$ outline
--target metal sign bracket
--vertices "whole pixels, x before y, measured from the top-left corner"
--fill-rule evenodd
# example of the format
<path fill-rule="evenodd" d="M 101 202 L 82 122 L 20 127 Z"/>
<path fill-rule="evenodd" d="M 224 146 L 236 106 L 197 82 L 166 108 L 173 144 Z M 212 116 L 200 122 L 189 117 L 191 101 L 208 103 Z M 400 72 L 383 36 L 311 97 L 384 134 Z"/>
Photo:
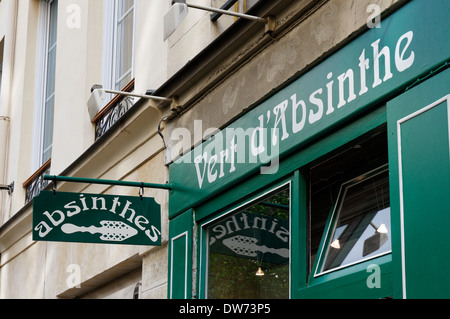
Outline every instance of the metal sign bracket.
<path fill-rule="evenodd" d="M 170 183 L 162 184 L 136 182 L 124 181 L 110 180 L 96 179 L 88 178 L 70 177 L 66 176 L 44 175 L 43 178 L 44 180 L 53 181 L 54 183 L 53 190 L 56 191 L 56 182 L 58 181 L 62 182 L 81 183 L 93 184 L 112 185 L 117 186 L 136 187 L 141 189 L 140 193 L 143 194 L 143 189 L 148 188 L 168 190 L 168 191 L 173 192 L 173 185 L 169 184 Z"/>

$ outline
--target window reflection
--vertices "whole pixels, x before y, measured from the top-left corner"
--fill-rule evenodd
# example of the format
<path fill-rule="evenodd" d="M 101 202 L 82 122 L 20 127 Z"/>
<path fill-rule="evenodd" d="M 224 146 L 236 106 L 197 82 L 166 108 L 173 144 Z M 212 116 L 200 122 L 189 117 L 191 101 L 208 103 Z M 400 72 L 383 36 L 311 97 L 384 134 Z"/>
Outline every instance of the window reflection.
<path fill-rule="evenodd" d="M 315 267 L 314 274 L 351 264 L 350 258 L 363 241 L 359 242 L 351 254 L 349 253 L 350 243 L 344 250 L 344 243 L 341 236 L 356 230 L 357 220 L 352 224 L 350 218 L 364 212 L 372 215 L 372 223 L 379 228 L 383 223 L 387 229 L 391 226 L 387 211 L 382 210 L 389 208 L 389 196 L 387 172 L 388 166 L 388 158 L 387 135 L 386 127 L 383 126 L 345 145 L 307 169 L 305 173 L 309 180 L 309 241 L 308 245 L 309 251 L 309 259 L 310 272 Z M 328 249 L 341 249 L 341 263 L 335 267 L 331 265 L 331 258 L 327 260 L 330 264 L 324 262 Z M 366 227 L 359 231 L 368 233 L 360 236 L 374 236 L 372 240 L 376 242 L 375 231 L 368 221 L 364 220 Z M 343 208 L 348 214 L 337 221 L 338 211 Z M 361 250 L 359 261 L 372 257 L 379 253 L 363 255 Z M 363 194 L 363 187 L 367 188 L 372 185 L 372 190 L 368 190 Z M 375 194 L 373 188 L 373 183 L 379 184 Z M 384 203 L 379 208 L 376 199 Z M 368 207 L 376 207 L 376 211 L 369 211 Z M 329 222 L 330 215 L 334 216 L 329 226 L 327 226 Z M 348 252 L 348 259 L 342 258 Z M 385 171 L 384 175 L 374 176 Z M 369 240 L 366 245 L 371 245 Z M 323 270 L 326 265 L 328 270 Z"/>
<path fill-rule="evenodd" d="M 322 271 L 328 271 L 335 268 L 341 267 L 391 251 L 390 230 L 390 209 L 389 186 L 389 176 L 387 168 L 384 169 L 372 172 L 349 182 L 342 186 L 341 191 L 336 207 L 333 218 L 338 218 L 335 222 L 335 227 L 329 242 L 322 267 Z"/>
<path fill-rule="evenodd" d="M 289 217 L 290 213 L 289 198 L 289 188 L 282 190 L 232 215 L 229 215 L 210 225 L 207 230 L 209 242 L 208 279 L 208 298 L 256 299 L 263 298 L 289 298 Z"/>

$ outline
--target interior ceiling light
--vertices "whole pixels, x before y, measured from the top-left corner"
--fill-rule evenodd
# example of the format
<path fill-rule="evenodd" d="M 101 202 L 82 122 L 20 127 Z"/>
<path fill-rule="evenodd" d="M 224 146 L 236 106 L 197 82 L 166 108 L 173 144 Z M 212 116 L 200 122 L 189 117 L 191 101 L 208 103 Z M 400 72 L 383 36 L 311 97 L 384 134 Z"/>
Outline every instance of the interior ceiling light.
<path fill-rule="evenodd" d="M 379 228 L 377 230 L 378 233 L 381 233 L 385 234 L 389 232 L 388 231 L 385 225 L 386 224 L 381 224 Z"/>
<path fill-rule="evenodd" d="M 259 268 L 255 275 L 258 276 L 264 276 L 265 274 L 260 266 Z"/>
<path fill-rule="evenodd" d="M 340 245 L 339 239 L 337 239 L 333 241 L 330 245 L 332 247 L 336 249 L 340 249 L 341 248 Z"/>
<path fill-rule="evenodd" d="M 385 224 L 384 223 L 379 226 L 379 227 L 374 224 L 371 221 L 370 224 L 376 231 L 376 232 L 384 234 L 388 233 L 388 231 Z"/>

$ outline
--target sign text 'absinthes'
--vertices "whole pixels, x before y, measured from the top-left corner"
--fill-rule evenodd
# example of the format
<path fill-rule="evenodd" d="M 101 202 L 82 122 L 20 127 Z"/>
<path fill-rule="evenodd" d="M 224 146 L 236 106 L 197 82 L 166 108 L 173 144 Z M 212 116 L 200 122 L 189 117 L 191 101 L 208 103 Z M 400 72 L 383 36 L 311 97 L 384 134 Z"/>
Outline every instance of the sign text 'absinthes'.
<path fill-rule="evenodd" d="M 34 199 L 33 210 L 33 239 L 40 241 L 50 241 L 127 244 L 148 245 L 160 246 L 161 234 L 160 206 L 152 198 L 105 195 L 83 194 L 56 192 L 57 193 L 43 191 L 39 196 Z"/>

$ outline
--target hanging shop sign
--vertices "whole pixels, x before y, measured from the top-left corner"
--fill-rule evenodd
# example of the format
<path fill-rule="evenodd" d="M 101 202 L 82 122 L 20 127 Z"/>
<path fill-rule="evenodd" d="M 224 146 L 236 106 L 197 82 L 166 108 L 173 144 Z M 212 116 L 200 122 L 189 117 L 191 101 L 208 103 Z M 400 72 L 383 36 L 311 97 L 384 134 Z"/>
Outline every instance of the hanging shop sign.
<path fill-rule="evenodd" d="M 374 105 L 383 98 L 387 98 L 429 73 L 432 69 L 450 59 L 450 41 L 448 41 L 448 28 L 441 27 L 448 24 L 450 6 L 447 0 L 435 0 L 431 6 L 427 1 L 412 1 L 381 22 L 383 27 L 371 29 L 325 60 L 320 64 L 241 117 L 208 140 L 180 158 L 170 166 L 170 178 L 175 190 L 170 197 L 170 214 L 171 218 L 209 198 L 231 183 L 259 171 L 263 174 L 273 174 L 277 172 L 280 159 L 337 126 L 348 121 Z"/>
<path fill-rule="evenodd" d="M 153 198 L 73 193 L 43 191 L 33 201 L 33 240 L 40 241 L 74 242 L 85 243 L 116 244 L 161 246 L 161 211 L 160 206 Z"/>

